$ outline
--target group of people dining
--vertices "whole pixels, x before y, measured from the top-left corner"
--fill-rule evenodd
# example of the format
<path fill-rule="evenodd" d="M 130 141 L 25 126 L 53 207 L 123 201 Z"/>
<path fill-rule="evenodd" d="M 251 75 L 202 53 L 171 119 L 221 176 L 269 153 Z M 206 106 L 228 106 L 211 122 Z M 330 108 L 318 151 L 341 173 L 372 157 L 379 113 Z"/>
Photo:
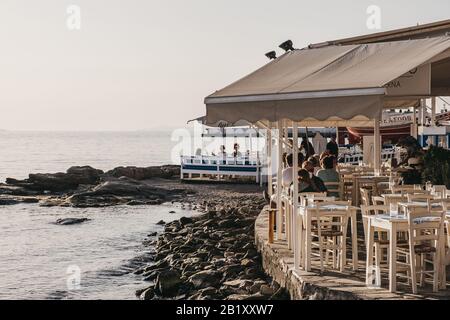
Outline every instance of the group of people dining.
<path fill-rule="evenodd" d="M 340 182 L 340 177 L 336 169 L 337 163 L 337 155 L 338 149 L 333 147 L 336 144 L 333 138 L 327 146 L 326 151 L 319 155 L 315 154 L 308 154 L 315 151 L 308 140 L 304 139 L 301 145 L 300 151 L 298 154 L 298 167 L 299 167 L 297 179 L 299 186 L 299 192 L 328 192 L 325 183 L 331 182 L 336 183 Z M 291 187 L 294 181 L 293 172 L 293 153 L 283 154 L 282 186 L 287 189 Z"/>

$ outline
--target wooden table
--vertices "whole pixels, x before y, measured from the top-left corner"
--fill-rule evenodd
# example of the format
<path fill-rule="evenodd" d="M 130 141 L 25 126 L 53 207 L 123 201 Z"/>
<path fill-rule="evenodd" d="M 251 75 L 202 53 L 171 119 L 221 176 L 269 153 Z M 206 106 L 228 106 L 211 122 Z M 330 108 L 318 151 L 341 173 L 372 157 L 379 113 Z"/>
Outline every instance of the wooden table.
<path fill-rule="evenodd" d="M 360 185 L 363 184 L 372 184 L 373 186 L 373 190 L 372 195 L 374 196 L 378 195 L 378 188 L 377 186 L 379 182 L 388 182 L 389 180 L 389 176 L 362 175 L 360 176 L 358 175 L 354 175 L 353 178 L 353 189 L 352 204 L 356 206 L 360 206 Z"/>
<path fill-rule="evenodd" d="M 299 205 L 294 223 L 296 223 L 301 232 L 295 235 L 295 241 L 301 245 L 297 246 L 300 248 L 304 268 L 307 271 L 311 271 L 311 247 L 312 239 L 311 232 L 312 234 L 311 222 L 317 207 L 316 205 L 303 206 Z M 357 211 L 359 208 L 353 206 L 339 205 L 332 205 L 328 206 L 322 206 L 321 209 L 328 209 L 337 215 L 348 215 L 351 221 L 352 249 L 353 270 L 357 271 L 358 263 L 357 229 Z M 303 224 L 305 227 L 305 237 L 302 236 Z M 305 239 L 304 244 L 301 243 L 303 238 Z"/>
<path fill-rule="evenodd" d="M 390 216 L 392 215 L 389 214 L 372 215 L 368 217 L 367 236 L 367 247 L 366 276 L 366 285 L 372 285 L 370 282 L 373 265 L 373 257 L 374 235 L 375 228 L 384 230 L 388 232 L 390 241 L 389 242 L 389 288 L 390 292 L 396 292 L 397 288 L 396 276 L 397 274 L 397 232 L 408 232 L 409 228 L 407 217 L 403 214 Z M 445 278 L 445 267 L 443 267 L 443 272 L 440 276 Z M 444 243 L 442 238 L 442 244 Z"/>

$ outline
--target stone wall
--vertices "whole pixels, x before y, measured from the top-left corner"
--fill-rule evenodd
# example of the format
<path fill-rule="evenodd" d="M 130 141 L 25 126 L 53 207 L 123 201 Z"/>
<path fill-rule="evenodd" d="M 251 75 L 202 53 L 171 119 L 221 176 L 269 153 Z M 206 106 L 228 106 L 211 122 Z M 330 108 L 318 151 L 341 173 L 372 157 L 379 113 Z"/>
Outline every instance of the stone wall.
<path fill-rule="evenodd" d="M 344 290 L 337 290 L 318 284 L 324 282 L 324 277 L 318 275 L 314 273 L 301 271 L 293 272 L 293 255 L 291 251 L 287 249 L 286 242 L 282 241 L 278 242 L 276 241 L 272 244 L 268 244 L 268 212 L 265 207 L 258 217 L 255 223 L 255 238 L 257 249 L 261 253 L 264 270 L 276 281 L 289 292 L 292 300 L 354 300 L 362 298 L 352 292 Z"/>

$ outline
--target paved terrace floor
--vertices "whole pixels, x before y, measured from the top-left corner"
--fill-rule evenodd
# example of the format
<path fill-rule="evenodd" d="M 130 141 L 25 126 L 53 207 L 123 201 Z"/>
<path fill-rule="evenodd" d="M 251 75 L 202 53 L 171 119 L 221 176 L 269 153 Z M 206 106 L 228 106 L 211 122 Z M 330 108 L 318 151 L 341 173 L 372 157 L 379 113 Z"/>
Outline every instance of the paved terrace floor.
<path fill-rule="evenodd" d="M 368 288 L 365 284 L 365 249 L 362 230 L 358 227 L 359 266 L 356 272 L 351 269 L 350 262 L 344 272 L 335 271 L 328 267 L 324 273 L 320 275 L 320 266 L 319 261 L 312 261 L 312 272 L 298 271 L 293 271 L 294 259 L 292 251 L 288 250 L 286 240 L 275 240 L 273 244 L 268 244 L 268 212 L 265 208 L 256 220 L 255 238 L 258 249 L 262 254 L 264 270 L 290 292 L 292 299 L 352 299 L 375 300 L 379 299 L 392 300 L 419 299 L 450 300 L 450 268 L 447 269 L 447 289 L 433 294 L 430 285 L 418 288 L 419 294 L 412 295 L 411 287 L 404 284 L 405 279 L 397 278 L 398 292 L 394 294 L 388 291 L 387 270 L 382 270 L 382 288 Z"/>

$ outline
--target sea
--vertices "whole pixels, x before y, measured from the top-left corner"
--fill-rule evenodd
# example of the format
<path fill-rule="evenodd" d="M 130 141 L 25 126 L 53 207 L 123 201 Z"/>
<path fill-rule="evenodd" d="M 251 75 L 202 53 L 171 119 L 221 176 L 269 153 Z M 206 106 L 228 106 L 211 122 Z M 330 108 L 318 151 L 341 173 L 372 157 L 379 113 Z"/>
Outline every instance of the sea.
<path fill-rule="evenodd" d="M 154 206 L 119 206 L 104 208 L 85 208 L 41 207 L 37 204 L 24 204 L 9 206 L 0 206 L 0 299 L 53 299 L 110 300 L 137 299 L 135 291 L 149 285 L 142 277 L 133 273 L 135 262 L 151 253 L 152 248 L 143 245 L 143 241 L 157 239 L 150 233 L 163 231 L 163 227 L 155 223 L 161 220 L 168 222 L 197 213 L 182 208 L 179 203 Z M 147 166 L 178 163 L 178 158 L 173 151 L 179 141 L 173 141 L 173 130 L 154 130 L 130 132 L 48 132 L 0 131 L 0 183 L 8 177 L 24 179 L 29 173 L 48 172 L 64 172 L 70 167 L 76 165 L 88 165 L 105 171 L 118 166 Z M 91 220 L 75 225 L 56 225 L 55 221 L 61 218 L 87 218 Z"/>

